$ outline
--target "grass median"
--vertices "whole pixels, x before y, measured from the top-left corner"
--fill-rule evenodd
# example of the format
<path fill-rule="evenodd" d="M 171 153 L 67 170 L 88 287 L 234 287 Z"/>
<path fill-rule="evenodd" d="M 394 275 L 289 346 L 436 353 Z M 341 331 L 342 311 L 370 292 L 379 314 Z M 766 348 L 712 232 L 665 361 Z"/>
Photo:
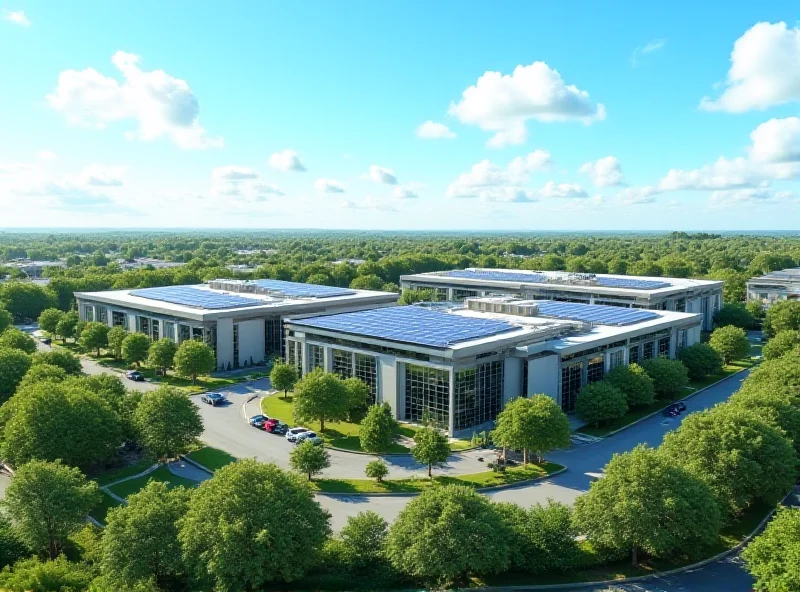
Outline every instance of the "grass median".
<path fill-rule="evenodd" d="M 212 471 L 215 471 L 237 460 L 237 459 L 228 453 L 222 450 L 207 446 L 188 453 L 186 457 Z"/>
<path fill-rule="evenodd" d="M 431 479 L 426 477 L 401 479 L 391 479 L 380 482 L 368 479 L 316 479 L 311 482 L 312 488 L 316 491 L 324 493 L 357 493 L 364 494 L 387 493 L 419 493 L 437 486 L 457 484 L 475 488 L 482 488 L 516 484 L 546 476 L 563 469 L 563 466 L 555 463 L 546 463 L 539 465 L 531 463 L 526 466 L 509 467 L 505 472 L 499 473 L 488 471 L 466 475 L 452 476 L 443 475 L 435 476 Z"/>

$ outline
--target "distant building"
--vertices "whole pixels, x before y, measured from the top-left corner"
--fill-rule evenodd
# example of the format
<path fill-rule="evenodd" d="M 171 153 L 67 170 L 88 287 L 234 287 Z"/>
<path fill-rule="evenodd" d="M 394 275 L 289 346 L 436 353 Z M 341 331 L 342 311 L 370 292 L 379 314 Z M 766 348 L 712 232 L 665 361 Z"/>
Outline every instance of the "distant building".
<path fill-rule="evenodd" d="M 752 278 L 747 281 L 747 299 L 760 302 L 767 307 L 779 301 L 800 299 L 800 268 L 791 268 L 778 271 L 773 271 L 762 276 Z"/>
<path fill-rule="evenodd" d="M 722 307 L 722 281 L 677 278 L 647 277 L 567 272 L 469 268 L 469 269 L 424 273 L 400 276 L 402 289 L 433 289 L 437 300 L 459 301 L 466 298 L 497 295 L 511 295 L 526 299 L 540 299 L 694 313 L 703 315 L 703 330 L 713 330 L 713 314 Z"/>
<path fill-rule="evenodd" d="M 363 259 L 353 258 L 349 258 L 347 259 L 341 259 L 331 262 L 332 265 L 338 265 L 344 263 L 357 266 L 363 264 L 367 260 Z"/>
<path fill-rule="evenodd" d="M 235 251 L 235 255 L 252 255 L 261 254 L 270 255 L 279 253 L 277 249 L 240 249 Z"/>
<path fill-rule="evenodd" d="M 158 269 L 165 269 L 181 267 L 186 264 L 182 262 L 174 262 L 151 258 L 143 257 L 131 259 L 120 259 L 115 262 L 123 269 L 126 270 L 141 269 L 151 267 Z"/>
<path fill-rule="evenodd" d="M 43 270 L 49 267 L 57 267 L 62 268 L 66 267 L 66 262 L 60 260 L 56 261 L 37 261 L 26 259 L 15 259 L 3 264 L 3 266 L 18 269 L 24 273 L 30 278 L 37 278 L 41 277 Z"/>

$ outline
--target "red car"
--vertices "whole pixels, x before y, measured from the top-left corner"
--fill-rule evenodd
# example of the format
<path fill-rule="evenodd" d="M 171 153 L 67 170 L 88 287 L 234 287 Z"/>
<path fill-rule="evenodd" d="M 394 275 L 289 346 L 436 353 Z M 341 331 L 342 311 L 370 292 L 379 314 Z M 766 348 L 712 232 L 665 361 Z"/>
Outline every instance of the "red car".
<path fill-rule="evenodd" d="M 263 425 L 264 430 L 270 433 L 281 435 L 285 434 L 288 428 L 288 425 L 274 418 L 269 418 Z"/>

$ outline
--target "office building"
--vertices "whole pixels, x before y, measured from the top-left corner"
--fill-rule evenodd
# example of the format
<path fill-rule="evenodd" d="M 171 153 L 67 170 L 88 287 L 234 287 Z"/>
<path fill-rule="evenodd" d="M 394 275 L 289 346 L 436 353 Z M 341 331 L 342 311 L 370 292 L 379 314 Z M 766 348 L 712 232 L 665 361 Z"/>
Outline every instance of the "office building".
<path fill-rule="evenodd" d="M 792 268 L 778 271 L 773 271 L 762 276 L 752 278 L 747 281 L 747 299 L 761 302 L 763 306 L 767 307 L 779 301 L 786 300 L 800 299 L 800 268 Z"/>

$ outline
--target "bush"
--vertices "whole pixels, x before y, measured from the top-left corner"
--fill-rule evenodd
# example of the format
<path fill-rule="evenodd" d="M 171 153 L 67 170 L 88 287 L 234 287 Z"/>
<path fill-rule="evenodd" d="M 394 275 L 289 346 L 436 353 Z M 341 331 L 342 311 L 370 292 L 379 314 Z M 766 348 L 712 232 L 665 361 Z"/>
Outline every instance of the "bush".
<path fill-rule="evenodd" d="M 365 468 L 365 475 L 369 478 L 373 478 L 380 483 L 387 474 L 388 476 L 389 469 L 385 462 L 381 460 L 373 460 L 368 463 Z"/>
<path fill-rule="evenodd" d="M 44 352 L 38 352 L 32 356 L 32 361 L 33 365 L 44 364 L 60 367 L 69 375 L 80 375 L 82 372 L 82 365 L 79 357 L 64 349 L 54 349 Z"/>
<path fill-rule="evenodd" d="M 596 425 L 622 417 L 627 412 L 628 408 L 625 397 L 622 391 L 606 381 L 600 381 L 584 386 L 578 395 L 575 406 L 575 411 L 580 418 L 591 424 Z"/>
<path fill-rule="evenodd" d="M 604 380 L 623 392 L 628 406 L 632 408 L 651 404 L 654 400 L 655 396 L 655 392 L 653 382 L 641 366 L 635 363 L 625 366 L 619 366 L 610 371 L 605 377 Z"/>
<path fill-rule="evenodd" d="M 778 333 L 765 344 L 762 350 L 762 355 L 765 360 L 777 359 L 792 350 L 799 349 L 800 343 L 800 331 L 794 330 L 786 330 Z"/>
<path fill-rule="evenodd" d="M 700 380 L 706 377 L 721 373 L 723 364 L 723 359 L 716 350 L 709 345 L 704 343 L 697 343 L 693 345 L 682 349 L 678 352 L 678 359 L 686 366 L 689 378 L 693 380 Z"/>
<path fill-rule="evenodd" d="M 726 364 L 734 360 L 749 357 L 750 345 L 744 330 L 740 328 L 732 326 L 719 327 L 713 331 L 709 340 L 709 345 L 720 354 Z"/>
<path fill-rule="evenodd" d="M 688 385 L 688 371 L 686 367 L 682 362 L 675 360 L 670 360 L 663 358 L 654 358 L 640 362 L 641 366 L 653 381 L 656 395 L 659 398 L 673 398 L 682 392 L 682 389 Z"/>
<path fill-rule="evenodd" d="M 715 326 L 720 327 L 732 325 L 747 330 L 756 328 L 758 324 L 757 320 L 744 304 L 741 303 L 725 304 L 714 316 L 714 322 Z"/>
<path fill-rule="evenodd" d="M 34 339 L 24 332 L 14 327 L 9 327 L 0 333 L 0 348 L 8 348 L 17 349 L 29 354 L 33 354 L 37 348 Z"/>
<path fill-rule="evenodd" d="M 796 300 L 787 300 L 777 302 L 768 308 L 765 314 L 763 328 L 766 334 L 771 337 L 782 331 L 791 330 L 800 330 L 800 301 Z"/>
<path fill-rule="evenodd" d="M 362 450 L 369 453 L 380 454 L 387 452 L 392 444 L 398 425 L 391 408 L 385 401 L 383 404 L 370 406 L 359 427 L 359 437 Z"/>

